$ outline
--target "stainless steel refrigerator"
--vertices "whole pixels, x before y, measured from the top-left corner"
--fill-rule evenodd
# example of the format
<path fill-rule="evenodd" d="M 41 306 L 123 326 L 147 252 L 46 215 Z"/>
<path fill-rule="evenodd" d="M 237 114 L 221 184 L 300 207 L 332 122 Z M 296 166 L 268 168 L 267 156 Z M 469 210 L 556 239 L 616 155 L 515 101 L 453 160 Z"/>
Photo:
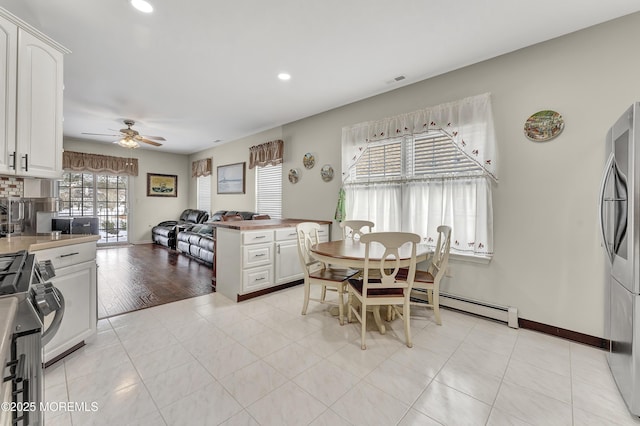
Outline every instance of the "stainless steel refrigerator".
<path fill-rule="evenodd" d="M 607 260 L 606 287 L 606 312 L 605 337 L 612 343 L 607 357 L 611 372 L 629 410 L 633 415 L 640 416 L 640 102 L 632 105 L 616 122 L 608 132 L 606 142 L 610 155 L 604 173 L 601 186 L 600 207 L 600 223 Z"/>

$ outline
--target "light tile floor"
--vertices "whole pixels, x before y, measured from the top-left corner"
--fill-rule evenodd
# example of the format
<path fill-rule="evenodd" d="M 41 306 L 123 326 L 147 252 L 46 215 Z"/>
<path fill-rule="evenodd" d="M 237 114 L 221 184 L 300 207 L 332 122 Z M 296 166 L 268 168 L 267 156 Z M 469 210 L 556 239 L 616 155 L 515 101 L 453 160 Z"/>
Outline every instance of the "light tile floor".
<path fill-rule="evenodd" d="M 302 290 L 301 286 L 237 304 L 216 293 L 101 320 L 97 337 L 66 359 L 46 369 L 45 401 L 76 403 L 46 413 L 46 425 L 351 425 L 639 425 L 629 414 L 614 384 L 601 350 L 522 329 L 510 329 L 506 325 L 444 309 L 442 326 L 435 325 L 431 312 L 415 308 L 412 323 L 414 348 L 406 348 L 400 320 L 392 322 L 385 336 L 372 329 L 367 335 L 367 351 L 360 350 L 358 323 L 341 326 L 324 305 L 311 303 L 307 316 L 301 316 Z"/>

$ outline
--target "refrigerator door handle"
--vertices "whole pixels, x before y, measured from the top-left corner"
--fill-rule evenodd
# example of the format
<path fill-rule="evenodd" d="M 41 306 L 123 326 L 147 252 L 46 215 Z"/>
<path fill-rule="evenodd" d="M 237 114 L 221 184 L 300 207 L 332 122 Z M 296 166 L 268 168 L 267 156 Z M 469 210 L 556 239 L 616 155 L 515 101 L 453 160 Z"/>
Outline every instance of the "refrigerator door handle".
<path fill-rule="evenodd" d="M 610 200 L 605 200 L 605 190 L 610 179 L 613 176 L 611 172 L 613 170 L 614 160 L 613 152 L 609 157 L 601 180 L 599 206 L 599 219 L 602 241 L 606 251 L 609 260 L 611 263 L 613 256 L 612 249 L 608 240 L 604 214 L 605 202 Z"/>

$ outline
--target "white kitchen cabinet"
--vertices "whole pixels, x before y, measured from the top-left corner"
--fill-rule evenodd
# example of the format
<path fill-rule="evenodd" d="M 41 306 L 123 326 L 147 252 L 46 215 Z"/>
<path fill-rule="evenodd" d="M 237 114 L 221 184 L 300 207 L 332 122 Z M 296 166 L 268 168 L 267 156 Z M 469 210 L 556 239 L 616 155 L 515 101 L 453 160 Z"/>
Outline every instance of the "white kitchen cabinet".
<path fill-rule="evenodd" d="M 275 242 L 276 246 L 275 263 L 274 267 L 275 271 L 275 283 L 278 284 L 289 282 L 303 278 L 303 274 L 298 255 L 297 241 L 283 241 Z"/>
<path fill-rule="evenodd" d="M 274 265 L 275 279 L 275 284 L 280 284 L 302 279 L 304 276 L 299 258 L 297 242 L 297 234 L 295 228 L 275 229 L 275 261 Z M 322 225 L 319 234 L 320 242 L 324 242 L 328 241 L 328 225 Z"/>
<path fill-rule="evenodd" d="M 254 229 L 244 221 L 241 229 L 235 229 L 234 225 L 216 226 L 216 291 L 235 301 L 243 300 L 248 295 L 252 296 L 270 288 L 285 285 L 303 279 L 303 273 L 298 257 L 296 232 L 295 226 L 265 227 L 264 221 L 256 221 L 255 226 L 261 229 Z M 329 225 L 323 223 L 320 235 L 321 241 L 329 241 Z"/>
<path fill-rule="evenodd" d="M 62 321 L 59 329 L 51 341 L 44 348 L 45 363 L 51 360 L 83 342 L 97 333 L 97 285 L 96 242 L 89 242 L 48 249 L 35 251 L 37 261 L 51 260 L 55 270 L 55 277 L 49 281 L 60 290 L 65 300 L 65 309 Z"/>
<path fill-rule="evenodd" d="M 4 10 L 0 8 L 0 66 L 3 72 L 0 76 L 0 174 L 10 174 L 46 178 L 59 178 L 62 172 L 63 104 L 63 55 L 70 52 L 55 42 Z"/>

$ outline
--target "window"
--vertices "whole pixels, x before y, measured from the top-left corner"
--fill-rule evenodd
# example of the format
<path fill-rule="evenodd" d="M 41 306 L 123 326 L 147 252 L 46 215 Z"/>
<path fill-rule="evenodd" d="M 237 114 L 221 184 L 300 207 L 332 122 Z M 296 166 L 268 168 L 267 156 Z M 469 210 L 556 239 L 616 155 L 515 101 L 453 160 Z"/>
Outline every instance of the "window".
<path fill-rule="evenodd" d="M 211 188 L 212 174 L 207 176 L 202 176 L 198 177 L 196 182 L 197 190 L 197 209 L 206 211 L 210 213 L 211 205 Z"/>
<path fill-rule="evenodd" d="M 123 176 L 93 173 L 89 172 L 64 172 L 62 180 L 58 182 L 58 194 L 60 205 L 59 216 L 75 217 L 82 216 L 98 217 L 98 224 L 100 237 L 99 244 L 114 243 L 128 243 L 128 193 L 129 181 L 128 176 Z"/>
<path fill-rule="evenodd" d="M 282 218 L 282 163 L 275 165 L 269 165 L 261 167 L 256 167 L 256 212 L 262 214 L 267 214 L 272 218 Z"/>
<path fill-rule="evenodd" d="M 437 237 L 437 226 L 447 224 L 453 227 L 452 252 L 483 257 L 491 256 L 486 246 L 492 247 L 492 227 L 486 224 L 492 223 L 491 217 L 491 185 L 485 171 L 474 159 L 469 157 L 457 147 L 450 135 L 441 130 L 433 130 L 418 136 L 408 135 L 404 137 L 369 143 L 353 166 L 355 170 L 345 184 L 347 218 L 374 221 L 376 231 L 398 231 L 413 232 L 421 235 L 427 244 L 435 244 Z"/>

